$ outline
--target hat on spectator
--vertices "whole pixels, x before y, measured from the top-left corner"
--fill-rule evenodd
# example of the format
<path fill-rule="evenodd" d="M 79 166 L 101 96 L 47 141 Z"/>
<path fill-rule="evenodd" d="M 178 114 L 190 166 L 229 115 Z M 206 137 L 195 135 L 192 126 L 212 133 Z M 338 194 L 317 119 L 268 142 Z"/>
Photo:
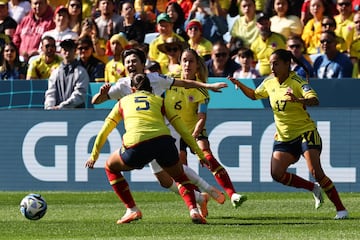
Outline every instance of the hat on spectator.
<path fill-rule="evenodd" d="M 121 46 L 124 50 L 127 47 L 128 43 L 127 39 L 121 34 L 120 33 L 118 34 L 114 34 L 110 39 L 110 43 L 116 42 L 116 41 L 120 43 Z"/>
<path fill-rule="evenodd" d="M 64 12 L 68 13 L 68 9 L 63 5 L 58 6 L 55 10 L 54 15 L 58 14 L 60 12 Z M 4 1 L 2 0 L 0 0 L 0 1 Z"/>
<path fill-rule="evenodd" d="M 166 54 L 169 51 L 166 49 L 172 48 L 176 48 L 176 47 L 180 49 L 181 52 L 187 45 L 185 42 L 180 40 L 179 38 L 175 37 L 170 37 L 166 39 L 164 43 L 160 44 L 157 46 L 158 50 Z"/>
<path fill-rule="evenodd" d="M 8 4 L 8 0 L 0 0 L 0 5 L 7 5 Z"/>
<path fill-rule="evenodd" d="M 157 18 L 157 23 L 159 23 L 161 21 L 165 21 L 170 23 L 172 22 L 168 14 L 166 13 L 162 13 L 158 15 Z"/>
<path fill-rule="evenodd" d="M 60 47 L 64 49 L 75 49 L 77 45 L 74 40 L 70 39 L 66 39 L 64 40 L 60 43 Z"/>
<path fill-rule="evenodd" d="M 263 13 L 259 13 L 256 18 L 256 21 L 259 22 L 260 22 L 264 20 L 268 20 L 266 21 L 270 20 L 270 18 L 267 14 Z"/>
<path fill-rule="evenodd" d="M 187 31 L 192 27 L 197 27 L 200 31 L 201 33 L 202 31 L 202 25 L 200 21 L 196 19 L 194 19 L 190 21 L 189 22 L 186 27 L 186 31 Z"/>

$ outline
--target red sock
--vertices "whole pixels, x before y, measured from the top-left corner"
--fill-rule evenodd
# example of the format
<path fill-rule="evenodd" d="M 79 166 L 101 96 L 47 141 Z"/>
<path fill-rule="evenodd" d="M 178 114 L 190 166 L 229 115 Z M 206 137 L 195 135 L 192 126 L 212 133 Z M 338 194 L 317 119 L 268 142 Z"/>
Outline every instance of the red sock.
<path fill-rule="evenodd" d="M 332 181 L 326 176 L 323 177 L 323 178 L 319 183 L 321 187 L 324 191 L 328 197 L 333 203 L 335 206 L 337 211 L 345 210 L 345 208 L 341 201 L 341 200 L 337 191 Z"/>
<path fill-rule="evenodd" d="M 131 208 L 135 206 L 135 202 L 130 191 L 129 186 L 127 182 L 121 173 L 114 173 L 109 170 L 110 169 L 105 168 L 105 171 L 108 179 L 114 191 L 121 201 L 125 204 L 126 208 Z"/>
<path fill-rule="evenodd" d="M 195 187 L 184 173 L 183 174 L 175 179 L 174 179 L 176 182 L 177 183 L 180 195 L 183 199 L 189 210 L 194 209 L 192 208 L 197 208 L 194 192 Z"/>
<path fill-rule="evenodd" d="M 313 183 L 302 178 L 294 174 L 286 172 L 279 181 L 281 183 L 285 185 L 290 186 L 297 188 L 302 188 L 311 191 L 314 189 L 314 183 Z"/>
<path fill-rule="evenodd" d="M 230 198 L 236 191 L 227 172 L 223 167 L 223 166 L 219 164 L 219 163 L 214 157 L 211 153 L 204 151 L 205 156 L 207 160 L 208 160 L 210 164 L 210 168 L 209 168 L 213 175 L 214 175 L 215 179 L 220 186 L 224 189 Z"/>

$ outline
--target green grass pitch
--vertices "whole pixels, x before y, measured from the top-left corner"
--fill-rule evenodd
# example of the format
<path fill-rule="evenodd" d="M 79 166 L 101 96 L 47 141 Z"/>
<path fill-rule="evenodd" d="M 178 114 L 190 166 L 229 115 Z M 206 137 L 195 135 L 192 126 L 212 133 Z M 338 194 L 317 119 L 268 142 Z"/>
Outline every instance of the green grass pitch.
<path fill-rule="evenodd" d="M 21 200 L 28 192 L 0 192 L 0 239 L 37 239 L 61 240 L 70 239 L 120 239 L 124 240 L 133 239 L 154 239 L 158 240 L 167 239 L 172 240 L 203 239 L 207 240 L 216 239 L 279 239 L 283 240 L 296 239 L 360 239 L 360 218 L 359 201 L 360 193 L 340 193 L 343 201 L 350 213 L 350 219 L 336 221 L 332 219 L 335 215 L 335 209 L 325 195 L 325 204 L 318 210 L 314 210 L 314 203 L 311 193 L 302 192 L 282 193 L 246 193 L 248 200 L 239 209 L 234 209 L 228 198 L 224 205 L 220 205 L 211 199 L 208 205 L 209 213 L 207 225 L 196 225 L 191 222 L 187 208 L 179 196 L 169 192 L 134 192 L 133 194 L 138 206 L 142 210 L 143 219 L 129 224 L 117 225 L 115 221 L 124 214 L 125 209 L 113 192 L 40 192 L 48 203 L 48 210 L 45 216 L 37 221 L 31 221 L 24 218 L 19 211 L 19 204 Z"/>

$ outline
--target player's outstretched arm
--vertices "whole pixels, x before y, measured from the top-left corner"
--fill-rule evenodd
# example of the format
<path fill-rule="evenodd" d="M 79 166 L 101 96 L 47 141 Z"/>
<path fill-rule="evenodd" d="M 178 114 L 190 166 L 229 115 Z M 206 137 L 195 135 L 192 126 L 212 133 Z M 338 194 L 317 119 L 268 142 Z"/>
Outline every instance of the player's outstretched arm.
<path fill-rule="evenodd" d="M 244 94 L 244 95 L 253 100 L 256 100 L 255 93 L 254 89 L 252 89 L 248 87 L 236 79 L 232 77 L 227 77 L 230 81 L 240 89 Z"/>
<path fill-rule="evenodd" d="M 92 100 L 92 104 L 99 104 L 104 102 L 109 99 L 108 93 L 110 89 L 111 85 L 110 83 L 105 83 L 99 90 L 99 92 L 93 96 Z"/>
<path fill-rule="evenodd" d="M 182 80 L 175 80 L 173 84 L 175 86 L 183 87 L 188 88 L 204 88 L 209 89 L 215 92 L 221 92 L 221 89 L 227 87 L 228 87 L 227 83 L 223 82 L 209 83 L 205 83 L 197 81 L 184 79 Z"/>

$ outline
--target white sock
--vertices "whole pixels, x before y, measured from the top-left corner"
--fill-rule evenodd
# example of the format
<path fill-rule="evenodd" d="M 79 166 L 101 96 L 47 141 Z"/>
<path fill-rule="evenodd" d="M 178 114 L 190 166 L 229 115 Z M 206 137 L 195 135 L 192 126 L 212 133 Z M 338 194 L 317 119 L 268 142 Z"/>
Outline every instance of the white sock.
<path fill-rule="evenodd" d="M 168 188 L 169 190 L 177 194 L 179 194 L 178 189 L 178 188 L 175 181 L 173 181 L 172 185 Z"/>
<path fill-rule="evenodd" d="M 183 165 L 184 172 L 194 185 L 198 186 L 201 189 L 206 192 L 208 192 L 211 190 L 212 186 L 209 184 L 202 178 L 192 169 L 186 165 Z"/>

